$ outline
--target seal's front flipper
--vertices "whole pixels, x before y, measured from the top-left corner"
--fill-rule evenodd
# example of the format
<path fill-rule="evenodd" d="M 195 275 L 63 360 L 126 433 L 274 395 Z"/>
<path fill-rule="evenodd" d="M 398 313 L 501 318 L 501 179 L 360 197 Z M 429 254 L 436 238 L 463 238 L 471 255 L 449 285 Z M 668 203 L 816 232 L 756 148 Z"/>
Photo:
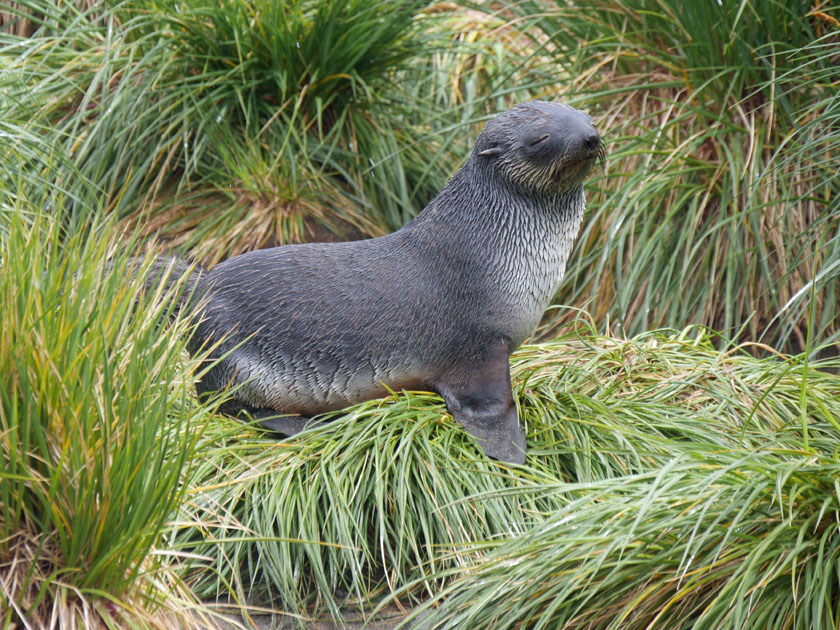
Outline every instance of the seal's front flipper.
<path fill-rule="evenodd" d="M 501 461 L 517 464 L 525 463 L 525 433 L 519 423 L 515 404 L 512 397 L 507 344 L 500 339 L 483 346 L 474 356 L 474 362 L 455 368 L 441 377 L 436 384 L 437 391 L 441 394 L 454 418 L 475 438 L 488 456 Z"/>
<path fill-rule="evenodd" d="M 466 407 L 462 405 L 461 409 L 457 411 L 448 406 L 454 417 L 466 430 L 476 438 L 479 444 L 487 455 L 497 460 L 514 464 L 523 464 L 526 459 L 526 439 L 524 430 L 519 424 L 517 413 L 515 406 L 511 401 L 511 405 L 506 408 L 490 406 Z"/>

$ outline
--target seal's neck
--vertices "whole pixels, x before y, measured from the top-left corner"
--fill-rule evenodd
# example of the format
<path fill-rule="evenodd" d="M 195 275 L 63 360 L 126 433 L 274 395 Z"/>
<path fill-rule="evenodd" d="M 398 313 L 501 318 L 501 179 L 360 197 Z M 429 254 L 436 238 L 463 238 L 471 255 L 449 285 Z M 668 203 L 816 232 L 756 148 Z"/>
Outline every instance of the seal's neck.
<path fill-rule="evenodd" d="M 503 323 L 514 348 L 532 333 L 557 290 L 584 211 L 583 185 L 577 184 L 563 191 L 529 193 L 475 169 L 468 163 L 413 222 L 410 236 L 423 244 L 422 250 L 430 256 L 430 262 L 439 277 L 447 279 L 450 286 L 457 286 L 468 277 L 471 291 L 481 291 L 484 301 L 482 307 L 498 321 Z"/>
<path fill-rule="evenodd" d="M 527 191 L 506 180 L 494 169 L 480 168 L 471 160 L 455 174 L 437 196 L 415 220 L 418 228 L 424 229 L 428 223 L 435 236 L 473 247 L 491 246 L 518 249 L 522 244 L 535 253 L 543 248 L 556 246 L 551 234 L 576 235 L 585 206 L 583 186 L 579 183 L 563 190 L 541 191 Z"/>

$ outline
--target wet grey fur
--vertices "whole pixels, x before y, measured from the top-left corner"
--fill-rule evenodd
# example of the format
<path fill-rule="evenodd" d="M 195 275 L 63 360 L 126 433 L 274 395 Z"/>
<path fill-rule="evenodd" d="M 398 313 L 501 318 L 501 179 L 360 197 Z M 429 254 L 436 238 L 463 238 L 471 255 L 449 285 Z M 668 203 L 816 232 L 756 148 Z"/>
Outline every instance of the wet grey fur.
<path fill-rule="evenodd" d="M 588 115 L 561 104 L 533 102 L 522 104 L 490 120 L 476 142 L 471 157 L 421 213 L 401 229 L 384 237 L 352 242 L 291 245 L 242 254 L 192 276 L 191 288 L 204 298 L 197 329 L 189 344 L 191 351 L 224 338 L 215 355 L 228 355 L 204 377 L 199 390 L 212 391 L 236 384 L 235 398 L 225 405 L 227 413 L 252 415 L 270 428 L 289 435 L 301 429 L 309 416 L 387 394 L 387 389 L 433 390 L 442 396 L 454 418 L 473 434 L 489 456 L 517 464 L 525 460 L 525 438 L 511 393 L 508 356 L 532 333 L 559 285 L 584 212 L 583 180 L 596 159 L 603 157 L 602 145 Z M 267 419 L 283 412 L 295 417 Z"/>

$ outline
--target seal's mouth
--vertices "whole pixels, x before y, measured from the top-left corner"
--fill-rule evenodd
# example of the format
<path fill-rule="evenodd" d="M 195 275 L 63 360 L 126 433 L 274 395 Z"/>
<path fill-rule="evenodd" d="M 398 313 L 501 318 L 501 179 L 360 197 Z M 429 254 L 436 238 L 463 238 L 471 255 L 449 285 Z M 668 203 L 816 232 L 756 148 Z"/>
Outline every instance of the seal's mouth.
<path fill-rule="evenodd" d="M 576 156 L 564 156 L 556 161 L 552 170 L 550 180 L 558 185 L 567 185 L 580 183 L 591 170 L 597 161 L 603 170 L 606 162 L 606 150 L 602 139 L 597 146 Z"/>
<path fill-rule="evenodd" d="M 566 159 L 557 162 L 549 180 L 561 187 L 565 187 L 578 184 L 582 182 L 590 172 L 596 161 L 604 164 L 604 159 L 594 152 L 592 155 L 573 160 Z"/>

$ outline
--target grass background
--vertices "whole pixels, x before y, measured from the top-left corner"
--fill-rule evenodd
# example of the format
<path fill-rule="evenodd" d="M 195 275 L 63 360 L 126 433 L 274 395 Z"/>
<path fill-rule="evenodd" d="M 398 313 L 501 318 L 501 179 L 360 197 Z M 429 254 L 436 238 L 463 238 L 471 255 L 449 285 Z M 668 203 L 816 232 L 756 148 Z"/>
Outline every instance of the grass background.
<path fill-rule="evenodd" d="M 429 627 L 592 627 L 837 628 L 840 623 L 837 457 L 840 411 L 837 356 L 840 259 L 838 7 L 830 2 L 587 2 L 585 9 L 562 2 L 453 3 L 303 0 L 0 2 L 0 315 L 5 333 L 0 343 L 0 617 L 3 627 L 183 627 L 188 614 L 215 615 L 201 600 L 276 607 L 298 620 L 386 602 L 430 607 Z M 163 247 L 211 264 L 247 249 L 291 242 L 376 236 L 397 228 L 422 208 L 466 157 L 485 118 L 529 97 L 565 101 L 592 113 L 609 149 L 607 168 L 588 181 L 588 211 L 560 292 L 537 337 L 545 341 L 513 356 L 514 385 L 530 441 L 527 465 L 512 468 L 484 458 L 435 397 L 414 392 L 356 406 L 325 426 L 283 443 L 217 416 L 192 395 L 201 360 L 183 353 L 187 320 L 164 326 L 172 296 L 146 295 L 125 279 L 129 256 L 144 249 L 138 284 Z"/>

